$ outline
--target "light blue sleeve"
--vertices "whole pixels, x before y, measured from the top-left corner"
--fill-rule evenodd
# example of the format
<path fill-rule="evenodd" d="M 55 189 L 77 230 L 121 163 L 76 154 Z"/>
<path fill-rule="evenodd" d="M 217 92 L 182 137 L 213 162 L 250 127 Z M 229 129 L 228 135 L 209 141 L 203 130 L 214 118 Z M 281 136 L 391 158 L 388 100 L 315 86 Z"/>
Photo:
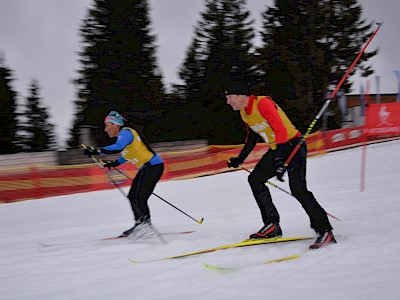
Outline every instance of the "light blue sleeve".
<path fill-rule="evenodd" d="M 130 130 L 126 129 L 127 130 L 121 130 L 119 133 L 118 138 L 115 144 L 114 144 L 104 147 L 101 148 L 101 152 L 104 154 L 115 154 L 121 152 L 125 147 L 133 142 L 134 138 L 133 134 Z M 121 156 L 116 160 L 121 164 L 123 164 L 128 161 L 123 157 Z"/>
<path fill-rule="evenodd" d="M 101 150 L 103 153 L 108 154 L 107 152 L 118 152 L 122 151 L 125 147 L 133 142 L 134 138 L 134 137 L 131 131 L 127 129 L 123 130 L 121 130 L 118 135 L 118 139 L 117 139 L 116 143 L 108 146 L 102 147 Z"/>
<path fill-rule="evenodd" d="M 123 164 L 128 161 L 123 157 L 121 155 L 117 160 L 120 164 Z"/>

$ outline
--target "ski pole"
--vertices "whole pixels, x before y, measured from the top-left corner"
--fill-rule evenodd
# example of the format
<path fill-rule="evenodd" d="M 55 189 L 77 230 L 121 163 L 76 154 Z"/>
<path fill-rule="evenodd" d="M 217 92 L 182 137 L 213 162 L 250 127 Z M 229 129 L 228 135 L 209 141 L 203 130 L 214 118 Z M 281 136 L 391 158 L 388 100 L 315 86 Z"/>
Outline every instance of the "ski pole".
<path fill-rule="evenodd" d="M 95 156 L 91 155 L 90 156 L 96 165 L 103 170 L 103 171 L 114 186 L 118 189 L 122 196 L 128 200 L 130 202 L 129 198 L 128 197 L 123 191 L 119 185 L 115 182 L 105 168 L 103 164 L 103 161 L 96 158 Z M 149 226 L 155 234 L 160 240 L 163 244 L 169 243 L 167 241 L 158 231 L 151 223 Z M 87 149 L 87 146 L 83 144 L 81 144 L 82 148 Z M 140 210 L 141 209 L 134 204 L 136 203 L 133 203 L 138 210 Z"/>
<path fill-rule="evenodd" d="M 318 113 L 309 126 L 306 132 L 298 143 L 293 150 L 285 162 L 283 167 L 287 168 L 289 164 L 301 146 L 303 144 L 315 125 L 329 105 L 332 100 L 343 83 L 347 78 L 349 74 L 356 64 L 374 37 L 377 33 L 383 23 L 383 22 L 379 23 L 376 23 L 378 26 L 372 35 L 368 40 L 360 52 L 351 65 L 334 90 L 326 101 L 323 106 Z"/>
<path fill-rule="evenodd" d="M 267 183 L 274 187 L 291 196 L 294 197 L 294 195 L 286 190 L 273 183 L 269 181 L 265 182 Z M 327 214 L 327 215 L 339 221 L 341 221 L 340 219 L 328 213 Z M 251 173 L 251 171 L 246 168 L 242 166 L 241 167 L 241 168 L 249 173 Z"/>
<path fill-rule="evenodd" d="M 197 220 L 186 213 L 174 205 L 169 202 L 158 195 L 154 193 L 152 193 L 152 194 L 166 203 L 182 213 L 198 223 L 198 224 L 202 224 L 204 219 L 205 218 L 201 218 L 200 220 Z M 132 181 L 134 180 L 120 170 L 115 168 L 113 168 L 114 170 L 118 172 L 125 177 L 130 180 Z"/>

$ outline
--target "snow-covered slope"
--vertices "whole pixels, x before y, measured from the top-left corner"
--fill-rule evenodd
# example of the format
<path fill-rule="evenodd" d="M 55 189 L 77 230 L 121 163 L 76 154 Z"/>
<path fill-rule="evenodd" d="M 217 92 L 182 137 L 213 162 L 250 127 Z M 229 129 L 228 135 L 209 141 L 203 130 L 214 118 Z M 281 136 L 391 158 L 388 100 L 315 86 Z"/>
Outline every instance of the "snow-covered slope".
<path fill-rule="evenodd" d="M 308 248 L 309 241 L 266 245 L 220 251 L 176 260 L 169 260 L 143 264 L 133 264 L 127 258 L 140 260 L 168 256 L 240 241 L 261 227 L 261 218 L 247 182 L 248 172 L 240 171 L 188 180 L 158 183 L 155 192 L 196 219 L 204 218 L 204 223 L 200 225 L 154 196 L 150 200 L 153 224 L 162 233 L 195 230 L 192 234 L 164 236 L 169 242 L 163 245 L 157 238 L 143 243 L 134 243 L 130 241 L 97 241 L 102 238 L 117 235 L 131 226 L 133 222 L 129 204 L 117 190 L 87 193 L 0 205 L 0 299 L 175 299 L 336 299 L 400 299 L 400 259 L 398 253 L 400 249 L 400 203 L 399 198 L 400 140 L 367 146 L 366 189 L 360 193 L 361 147 L 308 159 L 308 186 L 326 211 L 343 221 L 331 220 L 339 244 L 308 252 L 301 259 L 252 267 L 234 271 L 216 271 L 205 268 L 201 262 L 225 266 L 241 266 L 301 252 Z M 313 235 L 307 216 L 293 197 L 271 187 L 272 196 L 281 216 L 281 225 L 285 236 L 302 235 Z M 61 244 L 53 247 L 42 247 L 39 243 Z M 273 182 L 288 190 L 286 181 L 284 185 L 273 178 Z"/>

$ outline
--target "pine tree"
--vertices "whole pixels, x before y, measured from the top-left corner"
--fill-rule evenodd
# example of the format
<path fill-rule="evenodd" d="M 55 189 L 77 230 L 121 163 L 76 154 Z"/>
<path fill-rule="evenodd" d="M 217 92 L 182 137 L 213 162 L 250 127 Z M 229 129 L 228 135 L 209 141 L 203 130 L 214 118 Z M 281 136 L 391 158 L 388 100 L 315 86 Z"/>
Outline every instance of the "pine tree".
<path fill-rule="evenodd" d="M 208 124 L 201 121 L 201 117 L 204 112 L 204 108 L 202 108 L 202 102 L 200 98 L 200 90 L 205 82 L 205 75 L 206 67 L 204 61 L 205 51 L 204 47 L 205 43 L 201 43 L 198 39 L 200 35 L 199 29 L 195 27 L 194 37 L 186 53 L 186 58 L 179 71 L 179 76 L 183 82 L 183 84 L 179 86 L 174 86 L 175 92 L 179 98 L 184 99 L 182 103 L 182 108 L 173 112 L 173 116 L 180 116 L 180 118 L 185 125 L 182 133 L 184 138 L 193 139 L 209 138 L 206 133 Z"/>
<path fill-rule="evenodd" d="M 49 121 L 49 115 L 47 111 L 47 108 L 42 105 L 39 90 L 39 85 L 37 80 L 33 80 L 29 89 L 29 95 L 26 99 L 27 101 L 26 108 L 22 116 L 25 121 L 22 126 L 24 133 L 23 150 L 27 152 L 39 152 L 56 149 L 56 139 L 54 133 L 54 126 Z"/>
<path fill-rule="evenodd" d="M 204 50 L 201 49 L 202 45 L 197 38 L 200 34 L 199 29 L 195 27 L 194 37 L 186 53 L 186 58 L 179 71 L 179 75 L 180 79 L 184 82 L 184 86 L 179 86 L 178 95 L 183 98 L 186 98 L 193 101 L 194 96 L 199 92 L 199 87 L 204 84 L 205 66 L 203 60 L 203 56 Z"/>
<path fill-rule="evenodd" d="M 160 103 L 164 92 L 161 76 L 156 64 L 155 51 L 155 38 L 151 33 L 150 23 L 147 0 L 118 1 L 106 0 L 96 0 L 83 22 L 80 32 L 83 39 L 84 48 L 80 54 L 82 67 L 79 71 L 79 77 L 75 82 L 79 90 L 78 99 L 75 103 L 77 107 L 76 117 L 71 132 L 75 141 L 69 141 L 68 145 L 78 145 L 77 134 L 81 125 L 88 125 L 97 126 L 102 133 L 104 116 L 111 110 L 117 110 L 126 117 L 146 127 L 147 131 L 150 131 L 148 124 L 154 124 L 158 116 L 156 109 Z M 152 132 L 146 132 L 151 136 Z"/>
<path fill-rule="evenodd" d="M 5 66 L 4 59 L 2 55 L 0 55 L 0 104 L 1 108 L 0 115 L 0 133 L 1 139 L 0 150 L 0 154 L 9 154 L 16 153 L 18 150 L 16 145 L 17 137 L 17 114 L 16 110 L 17 108 L 16 101 L 17 93 L 12 89 L 11 83 L 13 79 L 11 70 Z"/>
<path fill-rule="evenodd" d="M 371 24 L 365 24 L 365 20 L 361 18 L 362 9 L 356 0 L 276 0 L 274 6 L 267 8 L 263 15 L 263 29 L 262 33 L 263 45 L 259 50 L 261 59 L 258 67 L 264 71 L 263 86 L 267 94 L 274 97 L 277 102 L 285 107 L 288 114 L 301 131 L 305 131 L 307 127 L 326 99 L 327 91 L 336 85 L 345 73 L 371 33 Z M 358 69 L 362 70 L 364 75 L 368 75 L 372 73 L 371 67 L 367 62 L 377 51 L 366 52 L 355 68 L 352 74 Z M 348 79 L 343 86 L 347 93 L 351 88 L 351 84 Z M 337 117 L 336 126 L 338 126 L 341 117 Z"/>
<path fill-rule="evenodd" d="M 246 0 L 206 0 L 206 10 L 201 14 L 202 18 L 198 24 L 193 41 L 180 72 L 180 77 L 184 82 L 188 99 L 188 116 L 192 121 L 191 125 L 195 127 L 200 137 L 209 139 L 210 143 L 217 144 L 235 143 L 242 142 L 244 138 L 244 130 L 238 114 L 232 111 L 227 104 L 223 92 L 229 80 L 231 80 L 233 71 L 237 79 L 250 81 L 254 80 L 254 61 L 252 41 L 254 37 L 253 20 L 249 20 L 250 13 L 245 8 Z"/>

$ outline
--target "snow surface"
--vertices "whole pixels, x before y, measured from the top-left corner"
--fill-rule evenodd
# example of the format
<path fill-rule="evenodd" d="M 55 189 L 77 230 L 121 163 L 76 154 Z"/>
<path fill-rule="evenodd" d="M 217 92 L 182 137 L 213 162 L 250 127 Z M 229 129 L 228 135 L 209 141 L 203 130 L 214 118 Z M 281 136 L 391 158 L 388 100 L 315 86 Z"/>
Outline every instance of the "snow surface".
<path fill-rule="evenodd" d="M 154 192 L 196 219 L 205 218 L 202 226 L 152 195 L 150 202 L 153 224 L 162 233 L 195 230 L 192 234 L 165 236 L 169 243 L 163 244 L 156 238 L 140 243 L 129 241 L 100 241 L 96 239 L 117 235 L 132 226 L 132 215 L 128 203 L 117 190 L 101 191 L 0 205 L 0 299 L 192 299 L 342 299 L 386 299 L 400 299 L 400 241 L 400 203 L 399 199 L 400 140 L 367 146 L 366 189 L 360 193 L 361 147 L 308 159 L 308 185 L 326 211 L 343 221 L 331 220 L 339 244 L 307 252 L 299 259 L 227 271 L 218 271 L 205 268 L 201 262 L 222 266 L 245 266 L 284 256 L 301 253 L 313 240 L 231 249 L 180 259 L 134 264 L 127 259 L 143 260 L 174 255 L 240 241 L 261 227 L 261 218 L 247 182 L 248 172 L 240 171 L 188 180 L 160 182 Z M 281 225 L 285 236 L 313 235 L 307 216 L 296 199 L 271 186 L 272 197 L 281 215 Z M 286 181 L 284 185 L 274 179 L 270 181 L 288 190 Z M 54 244 L 50 247 L 42 247 L 40 243 Z"/>

